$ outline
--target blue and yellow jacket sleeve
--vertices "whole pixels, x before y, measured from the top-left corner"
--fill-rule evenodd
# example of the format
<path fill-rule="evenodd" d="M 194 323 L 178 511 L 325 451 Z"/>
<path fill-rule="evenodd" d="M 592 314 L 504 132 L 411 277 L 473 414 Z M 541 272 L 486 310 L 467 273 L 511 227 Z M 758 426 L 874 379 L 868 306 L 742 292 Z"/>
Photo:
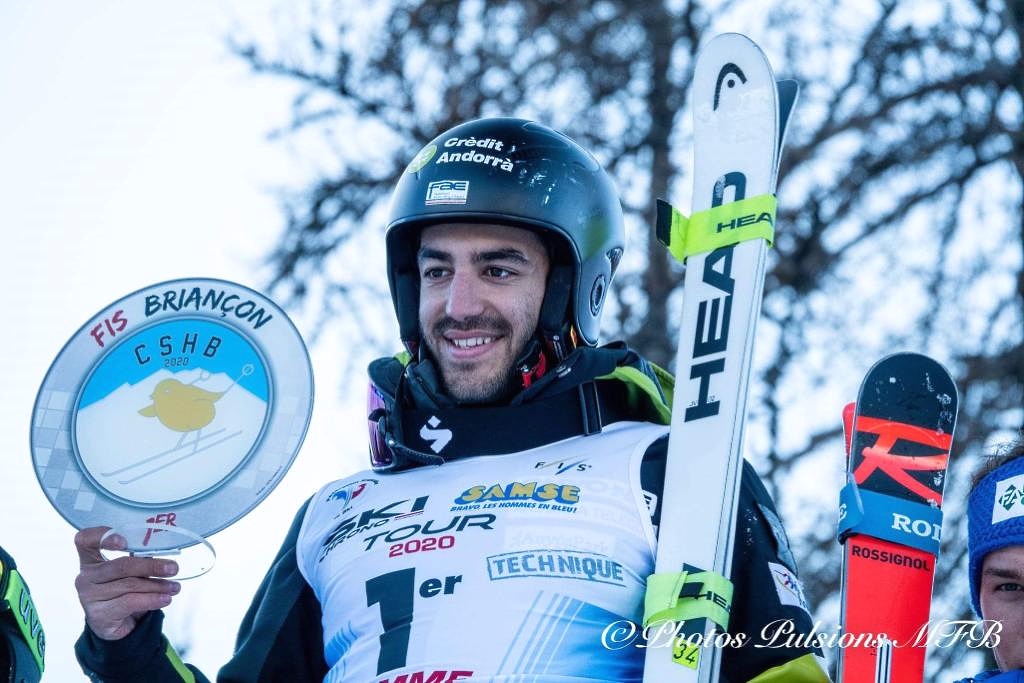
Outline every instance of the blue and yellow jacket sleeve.
<path fill-rule="evenodd" d="M 296 562 L 295 545 L 305 509 L 303 505 L 246 614 L 240 628 L 233 657 L 220 671 L 216 680 L 220 683 L 268 683 L 274 681 L 293 681 L 297 683 L 319 683 L 327 673 L 322 647 L 323 642 L 320 606 L 311 589 L 299 572 Z M 209 683 L 209 679 L 194 666 L 184 663 L 162 633 L 163 612 L 152 612 L 146 616 L 125 639 L 108 642 L 97 637 L 87 627 L 75 646 L 76 657 L 88 677 L 96 683 Z"/>

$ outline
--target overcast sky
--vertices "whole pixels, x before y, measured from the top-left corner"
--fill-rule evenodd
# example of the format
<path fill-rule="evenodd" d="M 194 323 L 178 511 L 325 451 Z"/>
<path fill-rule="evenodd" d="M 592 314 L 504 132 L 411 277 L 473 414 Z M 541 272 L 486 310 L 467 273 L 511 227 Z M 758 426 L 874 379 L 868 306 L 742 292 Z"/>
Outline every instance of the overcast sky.
<path fill-rule="evenodd" d="M 266 132 L 287 120 L 289 98 L 284 86 L 251 77 L 244 65 L 226 53 L 223 38 L 244 4 L 243 24 L 257 28 L 268 20 L 267 2 L 181 0 L 175 3 L 71 2 L 0 3 L 0 199 L 3 240 L 0 290 L 7 324 L 0 338 L 0 356 L 5 362 L 0 420 L 0 543 L 14 555 L 33 592 L 48 637 L 47 681 L 85 681 L 71 651 L 83 621 L 72 583 L 77 572 L 72 529 L 51 506 L 34 477 L 29 450 L 29 423 L 35 395 L 48 367 L 65 342 L 100 309 L 140 287 L 168 279 L 202 276 L 224 278 L 261 290 L 268 274 L 259 267 L 282 223 L 270 189 L 285 182 L 298 163 L 280 146 L 265 141 Z M 186 633 L 195 636 L 188 657 L 212 677 L 230 654 L 235 631 L 250 598 L 299 504 L 323 482 L 363 467 L 366 451 L 344 452 L 336 444 L 364 444 L 365 425 L 360 410 L 364 387 L 352 388 L 355 401 L 343 407 L 330 345 L 322 342 L 313 353 L 318 396 L 306 445 L 282 483 L 254 513 L 211 539 L 220 556 L 212 573 L 187 583 L 169 613 L 167 634 L 181 648 Z"/>

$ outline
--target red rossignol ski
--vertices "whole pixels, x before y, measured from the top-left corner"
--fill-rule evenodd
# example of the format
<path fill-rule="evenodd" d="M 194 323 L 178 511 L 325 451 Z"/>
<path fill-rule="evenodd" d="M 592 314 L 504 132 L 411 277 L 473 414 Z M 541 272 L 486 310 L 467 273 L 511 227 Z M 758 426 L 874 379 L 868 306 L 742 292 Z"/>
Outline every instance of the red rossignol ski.
<path fill-rule="evenodd" d="M 935 561 L 939 551 L 942 521 L 941 504 L 958 404 L 956 385 L 944 367 L 925 355 L 901 352 L 882 359 L 869 370 L 861 386 L 857 403 L 848 405 L 844 413 L 848 458 L 848 482 L 840 497 L 839 538 L 844 545 L 841 620 L 844 646 L 840 650 L 840 680 L 844 683 L 920 683 L 923 679 Z"/>

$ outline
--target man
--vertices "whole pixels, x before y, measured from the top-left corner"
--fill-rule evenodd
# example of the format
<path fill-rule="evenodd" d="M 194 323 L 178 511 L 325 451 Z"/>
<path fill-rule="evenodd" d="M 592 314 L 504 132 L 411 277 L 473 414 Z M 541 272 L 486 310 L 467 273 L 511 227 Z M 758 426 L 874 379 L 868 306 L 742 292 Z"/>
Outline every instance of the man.
<path fill-rule="evenodd" d="M 458 126 L 429 143 L 408 166 L 393 195 L 386 237 L 390 288 L 406 353 L 370 364 L 371 458 L 373 469 L 327 485 L 301 510 L 242 625 L 235 656 L 220 672 L 219 681 L 369 681 L 395 683 L 502 680 L 571 681 L 639 681 L 645 644 L 620 638 L 642 615 L 645 580 L 652 572 L 665 459 L 671 378 L 619 343 L 597 348 L 601 308 L 624 247 L 623 215 L 611 180 L 592 156 L 569 139 L 536 123 L 513 119 L 483 119 Z M 811 625 L 781 524 L 765 489 L 749 466 L 745 466 L 732 577 L 735 586 L 730 631 L 748 636 L 747 646 L 724 653 L 723 681 L 827 681 L 810 648 L 754 648 L 769 623 L 789 622 L 797 633 L 810 633 Z M 77 583 L 88 625 L 75 650 L 93 680 L 162 682 L 203 678 L 181 663 L 160 633 L 161 613 L 179 587 L 150 559 L 99 561 L 97 528 L 77 535 L 82 570 Z"/>
<path fill-rule="evenodd" d="M 968 510 L 968 540 L 969 570 L 972 606 L 979 618 L 1000 624 L 993 652 L 998 670 L 985 671 L 972 678 L 963 679 L 960 683 L 1024 683 L 1024 456 L 1024 442 L 1020 442 L 1012 450 L 988 463 L 975 477 L 969 497 Z"/>
<path fill-rule="evenodd" d="M 12 556 L 0 546 L 0 683 L 38 683 L 41 679 L 44 668 L 45 642 L 44 634 L 27 585 L 19 572 Z"/>

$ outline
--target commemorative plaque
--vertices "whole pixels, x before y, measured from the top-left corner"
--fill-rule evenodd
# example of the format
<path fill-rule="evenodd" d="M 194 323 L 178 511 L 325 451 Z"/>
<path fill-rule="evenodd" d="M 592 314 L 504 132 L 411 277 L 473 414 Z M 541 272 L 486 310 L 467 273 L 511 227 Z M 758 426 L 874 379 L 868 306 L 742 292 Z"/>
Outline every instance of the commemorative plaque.
<path fill-rule="evenodd" d="M 258 292 L 230 282 L 213 279 L 183 279 L 156 284 L 132 293 L 103 309 L 76 332 L 54 360 L 39 390 L 32 417 L 31 446 L 36 475 L 47 497 L 62 516 L 76 528 L 107 526 L 126 540 L 126 553 L 173 556 L 181 565 L 180 579 L 208 572 L 215 556 L 208 537 L 238 520 L 263 500 L 285 475 L 303 440 L 312 411 L 313 383 L 308 353 L 297 329 L 281 309 Z"/>

